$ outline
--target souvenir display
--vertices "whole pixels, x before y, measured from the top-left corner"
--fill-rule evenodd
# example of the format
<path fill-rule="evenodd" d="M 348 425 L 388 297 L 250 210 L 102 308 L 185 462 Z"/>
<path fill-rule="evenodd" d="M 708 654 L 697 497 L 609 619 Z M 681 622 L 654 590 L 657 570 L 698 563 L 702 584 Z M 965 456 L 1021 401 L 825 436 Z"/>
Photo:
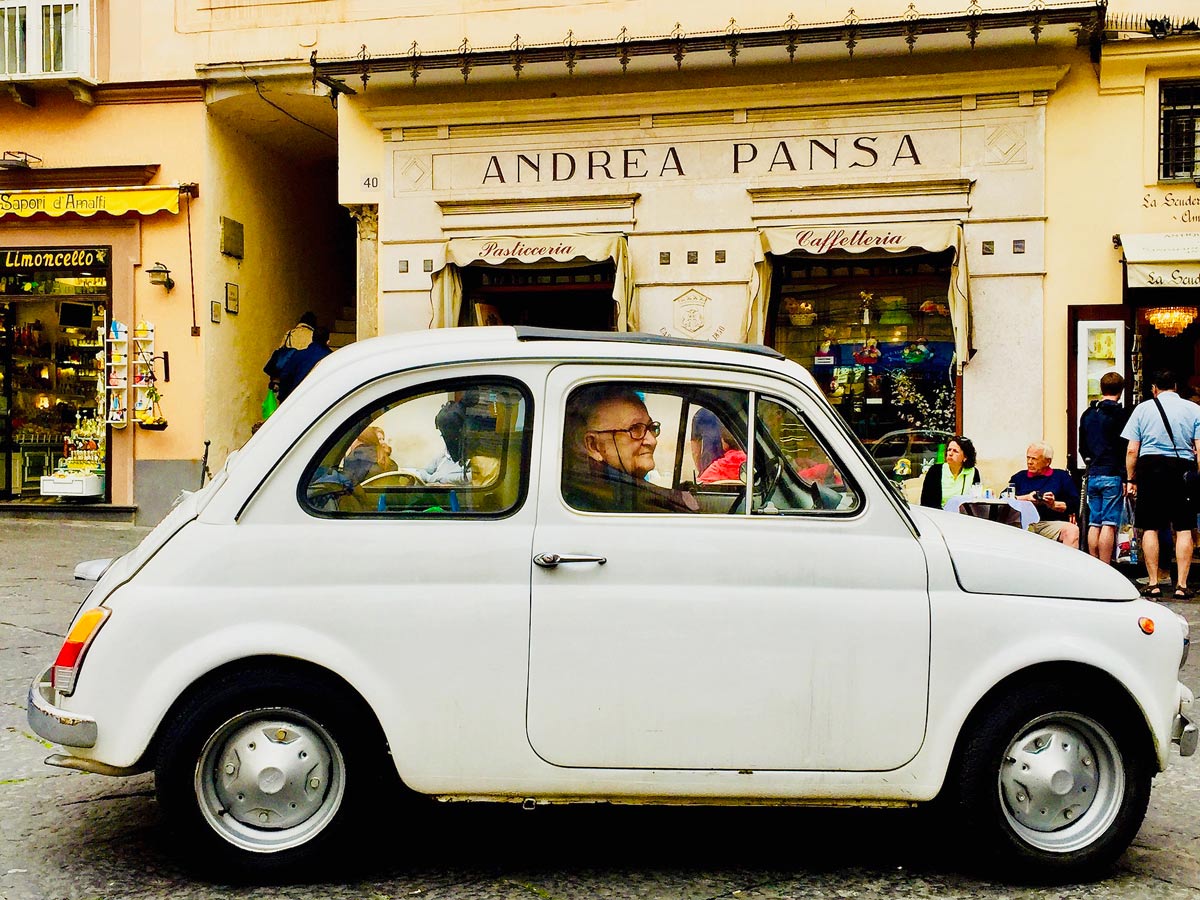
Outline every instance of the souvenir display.
<path fill-rule="evenodd" d="M 867 338 L 863 345 L 854 351 L 853 356 L 854 361 L 861 365 L 868 365 L 876 363 L 880 360 L 882 353 L 878 345 L 878 340 L 874 338 Z"/>
<path fill-rule="evenodd" d="M 901 352 L 901 357 L 906 364 L 917 364 L 925 362 L 933 357 L 933 353 L 924 342 L 916 342 L 907 344 Z"/>

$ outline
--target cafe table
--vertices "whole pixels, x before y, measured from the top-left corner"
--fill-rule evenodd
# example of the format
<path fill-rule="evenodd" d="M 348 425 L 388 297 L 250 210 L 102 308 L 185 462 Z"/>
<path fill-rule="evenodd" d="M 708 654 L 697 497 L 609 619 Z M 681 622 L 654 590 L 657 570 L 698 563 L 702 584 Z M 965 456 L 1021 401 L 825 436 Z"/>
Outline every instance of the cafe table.
<path fill-rule="evenodd" d="M 1032 502 L 1013 498 L 980 498 L 961 495 L 950 498 L 944 507 L 948 511 L 998 522 L 1027 530 L 1029 525 L 1039 521 L 1040 515 Z"/>

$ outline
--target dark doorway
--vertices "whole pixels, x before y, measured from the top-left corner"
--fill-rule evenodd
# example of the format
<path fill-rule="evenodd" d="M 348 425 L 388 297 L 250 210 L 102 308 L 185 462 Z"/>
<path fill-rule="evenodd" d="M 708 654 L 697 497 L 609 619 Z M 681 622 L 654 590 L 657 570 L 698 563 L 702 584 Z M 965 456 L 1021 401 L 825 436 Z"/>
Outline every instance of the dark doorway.
<path fill-rule="evenodd" d="M 542 266 L 520 263 L 499 265 L 475 264 L 462 268 L 463 303 L 459 325 L 485 325 L 490 324 L 521 325 L 594 331 L 614 331 L 617 323 L 617 308 L 613 297 L 615 266 L 611 261 L 599 264 Z"/>

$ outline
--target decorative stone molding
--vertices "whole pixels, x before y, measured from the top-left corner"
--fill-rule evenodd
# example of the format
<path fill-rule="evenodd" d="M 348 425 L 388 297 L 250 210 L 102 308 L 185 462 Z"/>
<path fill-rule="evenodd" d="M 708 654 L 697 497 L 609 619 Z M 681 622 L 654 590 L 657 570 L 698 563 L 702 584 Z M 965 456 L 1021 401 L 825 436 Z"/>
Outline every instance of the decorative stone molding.
<path fill-rule="evenodd" d="M 345 206 L 358 225 L 358 241 L 378 241 L 378 206 L 374 204 L 357 204 Z"/>

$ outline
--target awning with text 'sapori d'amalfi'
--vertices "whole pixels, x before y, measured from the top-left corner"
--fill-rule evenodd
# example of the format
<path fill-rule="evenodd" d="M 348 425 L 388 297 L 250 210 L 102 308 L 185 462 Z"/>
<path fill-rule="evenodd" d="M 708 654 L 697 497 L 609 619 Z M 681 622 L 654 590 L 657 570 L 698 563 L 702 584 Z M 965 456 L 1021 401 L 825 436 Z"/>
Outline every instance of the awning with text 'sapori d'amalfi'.
<path fill-rule="evenodd" d="M 919 248 L 933 253 L 954 248 L 948 297 L 957 361 L 960 365 L 968 361 L 973 351 L 973 343 L 968 274 L 962 224 L 958 221 L 946 222 L 905 222 L 826 226 L 799 226 L 783 228 L 764 228 L 760 230 L 761 252 L 756 259 L 754 278 L 751 283 L 751 317 L 748 339 L 762 342 L 765 329 L 767 305 L 770 294 L 771 266 L 767 254 L 780 256 L 798 252 L 818 256 L 834 251 L 875 255 L 907 252 Z"/>
<path fill-rule="evenodd" d="M 1183 287 L 1200 288 L 1200 232 L 1174 232 L 1170 233 L 1120 234 L 1119 241 L 1124 255 L 1127 285 L 1131 288 L 1152 287 L 1178 288 Z"/>
<path fill-rule="evenodd" d="M 162 212 L 179 213 L 179 185 L 161 186 L 136 186 L 87 189 L 0 190 L 0 217 L 14 216 L 26 218 L 40 214 L 52 216 L 74 215 L 91 216 L 100 213 L 117 216 L 132 213 L 147 215 Z"/>

